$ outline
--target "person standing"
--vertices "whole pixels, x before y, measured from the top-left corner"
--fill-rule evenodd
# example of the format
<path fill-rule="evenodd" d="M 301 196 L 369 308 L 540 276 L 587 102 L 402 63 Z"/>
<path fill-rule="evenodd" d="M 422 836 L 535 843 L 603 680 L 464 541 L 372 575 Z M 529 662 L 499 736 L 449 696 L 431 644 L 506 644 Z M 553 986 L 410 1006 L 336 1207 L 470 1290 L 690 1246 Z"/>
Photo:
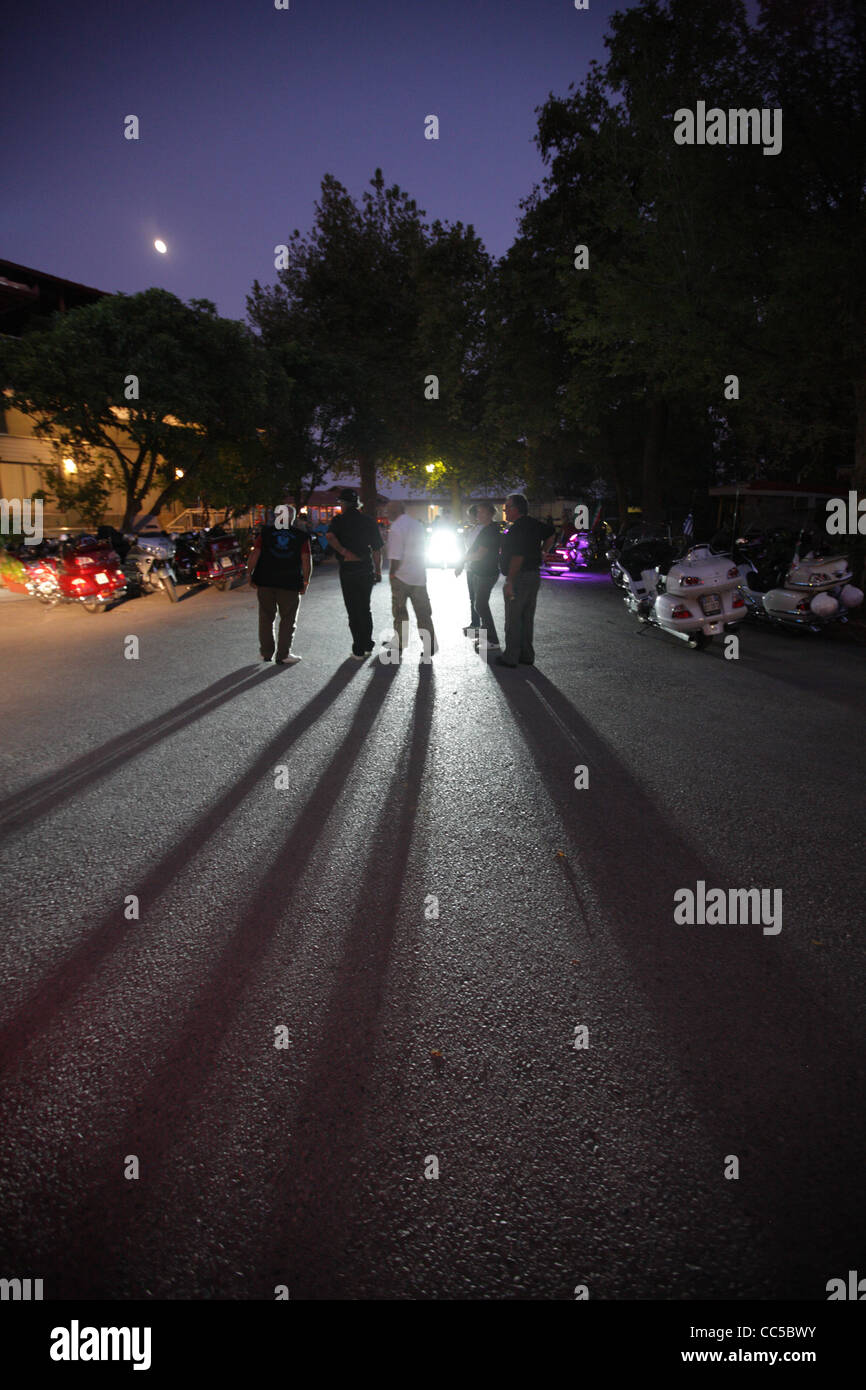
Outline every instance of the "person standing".
<path fill-rule="evenodd" d="M 430 602 L 426 586 L 426 532 L 421 523 L 405 514 L 404 503 L 395 500 L 388 504 L 389 527 L 388 540 L 389 573 L 392 602 L 392 614 L 397 643 L 401 655 L 408 636 L 408 602 L 411 601 L 419 634 L 424 648 L 423 660 L 430 659 L 437 649 Z"/>
<path fill-rule="evenodd" d="M 503 594 L 505 601 L 505 651 L 497 657 L 497 664 L 512 667 L 522 664 L 533 665 L 535 660 L 533 640 L 535 610 L 540 580 L 539 572 L 543 545 L 547 551 L 556 532 L 553 526 L 529 517 L 527 499 L 521 494 L 512 494 L 505 501 L 505 514 L 509 529 L 502 539 L 499 568 L 505 579 Z"/>
<path fill-rule="evenodd" d="M 499 647 L 498 635 L 490 607 L 490 596 L 499 576 L 500 526 L 494 519 L 496 511 L 494 504 L 489 502 L 481 502 L 476 505 L 479 522 L 475 539 L 465 559 L 467 574 L 472 580 L 472 590 L 477 617 L 477 625 L 475 635 L 477 648 L 480 642 L 480 631 L 486 632 L 486 645 L 497 651 Z"/>
<path fill-rule="evenodd" d="M 300 600 L 309 583 L 312 568 L 309 536 L 293 524 L 297 512 L 293 506 L 283 508 L 287 525 L 277 525 L 272 521 L 265 524 L 260 531 L 248 560 L 250 582 L 257 592 L 260 655 L 265 662 L 274 659 L 275 664 L 297 664 L 302 658 L 291 650 L 297 622 Z M 274 624 L 279 613 L 279 623 L 275 646 L 274 637 Z"/>
<path fill-rule="evenodd" d="M 466 510 L 471 524 L 464 532 L 464 558 L 455 568 L 455 577 L 459 577 L 465 567 L 470 605 L 470 624 L 463 628 L 464 635 L 476 635 L 479 625 L 479 616 L 476 605 L 474 590 L 474 577 L 472 571 L 467 564 L 468 555 L 481 529 L 478 519 L 478 504 L 471 504 Z"/>
<path fill-rule="evenodd" d="M 362 660 L 374 650 L 371 599 L 373 585 L 381 580 L 381 557 L 383 542 L 376 522 L 361 511 L 357 492 L 348 488 L 339 493 L 342 511 L 332 518 L 326 539 L 339 558 L 340 582 L 352 639 L 352 658 Z"/>

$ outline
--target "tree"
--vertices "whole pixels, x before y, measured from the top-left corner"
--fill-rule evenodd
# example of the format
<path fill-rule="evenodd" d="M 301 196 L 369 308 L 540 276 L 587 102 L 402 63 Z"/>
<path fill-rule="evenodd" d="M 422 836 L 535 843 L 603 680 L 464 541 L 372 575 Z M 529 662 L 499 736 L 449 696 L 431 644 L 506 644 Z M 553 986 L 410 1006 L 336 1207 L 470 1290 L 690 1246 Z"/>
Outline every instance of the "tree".
<path fill-rule="evenodd" d="M 387 188 L 378 168 L 359 209 L 345 188 L 331 175 L 325 175 L 311 233 L 305 238 L 295 229 L 287 245 L 287 264 L 279 270 L 276 285 L 264 290 L 256 280 L 248 300 L 248 315 L 266 344 L 277 351 L 293 341 L 303 343 L 309 354 L 308 388 L 319 404 L 321 452 L 336 466 L 354 461 L 360 474 L 362 503 L 375 516 L 377 468 L 386 460 L 412 462 L 425 383 L 415 375 L 414 337 L 417 320 L 417 269 L 424 245 L 425 227 L 415 202 L 396 185 Z"/>
<path fill-rule="evenodd" d="M 411 347 L 415 380 L 429 383 L 416 418 L 411 423 L 414 457 L 383 460 L 383 472 L 418 486 L 450 489 L 453 514 L 459 517 L 463 496 L 481 484 L 489 484 L 508 473 L 502 459 L 492 450 L 484 424 L 485 391 L 489 369 L 489 337 L 488 306 L 491 278 L 491 260 L 471 226 L 444 224 L 437 219 L 426 236 L 415 268 L 417 312 Z"/>
<path fill-rule="evenodd" d="M 629 399 L 643 411 L 641 458 L 627 460 L 627 473 L 639 466 L 643 505 L 656 511 L 674 486 L 688 483 L 676 460 L 676 433 L 694 432 L 693 482 L 696 487 L 715 466 L 746 473 L 792 471 L 801 477 L 828 472 L 854 444 L 854 411 L 859 411 L 858 467 L 866 471 L 866 296 L 862 281 L 866 54 L 866 21 L 854 0 L 827 0 L 808 6 L 765 0 L 758 29 L 750 29 L 742 3 L 719 6 L 712 0 L 643 0 L 611 20 L 607 63 L 592 65 L 584 83 L 565 98 L 552 97 L 540 112 L 537 141 L 550 173 L 526 203 L 520 241 L 549 284 L 544 326 L 564 335 L 570 359 L 559 389 L 562 414 L 601 442 L 630 417 Z M 783 108 L 784 136 L 781 152 L 768 157 L 758 145 L 682 146 L 673 141 L 674 113 L 700 101 L 720 109 Z M 583 270 L 571 261 L 577 243 L 587 247 Z"/>
<path fill-rule="evenodd" d="M 35 419 L 34 434 L 50 441 L 57 461 L 45 468 L 46 478 L 62 502 L 97 517 L 99 499 L 118 486 L 125 498 L 123 528 L 141 526 L 147 517 L 137 517 L 145 499 L 156 488 L 160 492 L 148 515 L 155 514 L 173 499 L 206 489 L 208 471 L 252 448 L 263 399 L 264 367 L 256 342 L 243 324 L 220 318 L 209 301 L 182 302 L 164 290 L 154 288 L 132 296 L 117 294 L 52 318 L 50 325 L 1 345 L 0 368 L 12 391 L 12 404 Z M 61 459 L 71 454 L 78 472 L 66 474 Z"/>

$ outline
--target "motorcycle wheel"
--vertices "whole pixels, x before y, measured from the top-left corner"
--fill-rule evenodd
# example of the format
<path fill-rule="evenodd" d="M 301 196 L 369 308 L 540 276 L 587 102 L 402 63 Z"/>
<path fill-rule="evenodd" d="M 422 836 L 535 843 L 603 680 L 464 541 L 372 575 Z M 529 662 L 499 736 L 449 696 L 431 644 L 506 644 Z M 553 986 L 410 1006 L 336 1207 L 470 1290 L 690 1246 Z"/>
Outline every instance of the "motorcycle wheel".
<path fill-rule="evenodd" d="M 693 650 L 703 650 L 708 646 L 712 638 L 703 632 L 699 632 L 693 634 L 688 640 L 687 646 Z"/>
<path fill-rule="evenodd" d="M 178 602 L 177 588 L 173 579 L 166 575 L 162 577 L 162 586 L 170 601 L 174 603 Z"/>
<path fill-rule="evenodd" d="M 225 591 L 227 586 L 227 582 L 225 579 L 213 580 L 213 587 L 221 592 Z"/>
<path fill-rule="evenodd" d="M 106 605 L 98 600 L 86 600 L 83 605 L 85 609 L 88 613 L 97 613 L 104 610 Z"/>

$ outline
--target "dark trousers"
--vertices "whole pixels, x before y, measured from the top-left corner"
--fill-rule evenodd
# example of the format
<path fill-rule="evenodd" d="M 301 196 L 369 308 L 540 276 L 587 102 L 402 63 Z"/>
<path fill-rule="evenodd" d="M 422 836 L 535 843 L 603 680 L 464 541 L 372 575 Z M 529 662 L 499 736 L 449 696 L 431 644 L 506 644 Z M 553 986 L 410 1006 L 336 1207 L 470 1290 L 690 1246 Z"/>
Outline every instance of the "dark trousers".
<path fill-rule="evenodd" d="M 475 590 L 477 581 L 476 576 L 468 570 L 466 576 L 470 605 L 470 621 L 469 626 L 473 628 L 478 628 L 479 624 L 479 615 L 476 602 Z"/>
<path fill-rule="evenodd" d="M 276 645 L 276 658 L 281 661 L 289 654 L 295 630 L 300 599 L 300 592 L 278 588 L 257 586 L 259 621 L 259 641 L 261 655 L 266 658 L 274 656 L 274 621 L 279 612 L 279 626 Z"/>
<path fill-rule="evenodd" d="M 535 653 L 533 643 L 535 609 L 540 582 L 539 571 L 519 571 L 513 582 L 514 598 L 505 600 L 505 632 L 506 642 L 504 656 L 506 662 L 515 664 L 519 661 L 534 663 Z"/>
<path fill-rule="evenodd" d="M 353 653 L 360 656 L 373 650 L 373 622 L 371 610 L 371 599 L 374 577 L 372 573 L 353 573 L 341 567 L 340 581 L 351 633 Z"/>
<path fill-rule="evenodd" d="M 477 620 L 475 627 L 486 630 L 486 640 L 488 644 L 499 645 L 499 639 L 489 603 L 491 592 L 498 579 L 498 574 L 489 575 L 477 574 L 473 576 L 474 600 L 477 613 Z"/>

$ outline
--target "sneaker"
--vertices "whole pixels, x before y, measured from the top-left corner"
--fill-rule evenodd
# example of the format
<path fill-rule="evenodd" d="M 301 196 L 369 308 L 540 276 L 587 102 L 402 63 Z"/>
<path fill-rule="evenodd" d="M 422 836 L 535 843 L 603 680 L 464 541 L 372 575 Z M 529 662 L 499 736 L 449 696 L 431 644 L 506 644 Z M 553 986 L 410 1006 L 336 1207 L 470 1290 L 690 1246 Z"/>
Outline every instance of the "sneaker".
<path fill-rule="evenodd" d="M 260 653 L 261 661 L 268 663 L 272 660 L 271 656 L 266 655 L 262 653 Z"/>
<path fill-rule="evenodd" d="M 275 658 L 275 664 L 283 664 L 292 665 L 296 664 L 302 660 L 301 656 L 291 652 L 284 658 Z"/>
<path fill-rule="evenodd" d="M 475 635 L 478 630 L 470 625 L 463 628 L 462 630 L 464 635 L 470 636 L 471 635 Z"/>
<path fill-rule="evenodd" d="M 512 668 L 516 667 L 518 663 L 508 662 L 503 654 L 496 657 L 496 664 Z"/>
<path fill-rule="evenodd" d="M 367 654 L 363 653 L 357 653 L 353 651 L 350 654 L 351 659 L 358 661 L 362 661 L 366 659 Z"/>

